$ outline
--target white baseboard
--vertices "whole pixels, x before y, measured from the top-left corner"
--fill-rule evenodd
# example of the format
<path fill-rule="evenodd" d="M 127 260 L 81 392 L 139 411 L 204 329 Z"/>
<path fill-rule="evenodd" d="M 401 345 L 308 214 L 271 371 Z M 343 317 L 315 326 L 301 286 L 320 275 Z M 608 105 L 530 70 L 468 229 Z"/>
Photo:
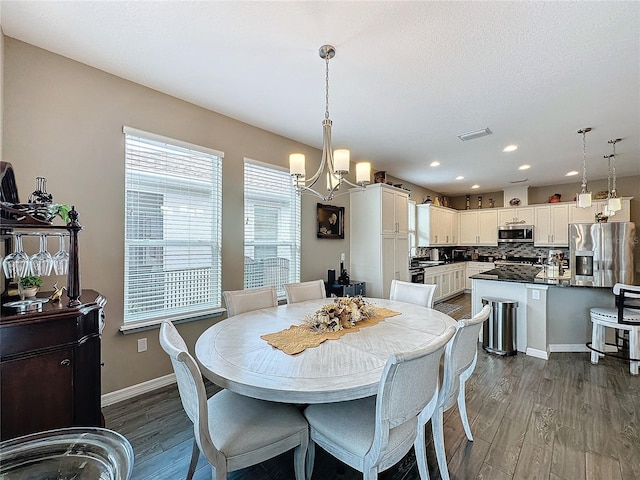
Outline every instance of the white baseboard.
<path fill-rule="evenodd" d="M 585 344 L 550 344 L 549 346 L 550 352 L 592 352 Z M 615 352 L 616 350 L 615 346 L 605 345 L 605 352 Z"/>
<path fill-rule="evenodd" d="M 530 348 L 526 348 L 526 355 L 538 358 L 545 360 L 549 360 L 549 355 L 547 351 L 536 349 Z"/>
<path fill-rule="evenodd" d="M 127 387 L 123 389 L 107 393 L 101 396 L 101 406 L 104 407 L 111 405 L 160 388 L 176 383 L 176 379 L 175 372 L 167 375 Z"/>

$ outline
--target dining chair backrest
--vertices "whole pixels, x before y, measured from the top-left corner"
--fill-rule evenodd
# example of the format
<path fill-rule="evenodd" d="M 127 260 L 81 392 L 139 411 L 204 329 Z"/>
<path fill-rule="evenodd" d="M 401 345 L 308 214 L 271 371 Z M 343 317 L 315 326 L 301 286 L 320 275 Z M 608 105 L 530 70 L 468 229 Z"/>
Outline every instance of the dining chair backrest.
<path fill-rule="evenodd" d="M 433 305 L 433 300 L 437 285 L 433 284 L 423 284 L 406 282 L 393 279 L 391 283 L 390 292 L 390 300 L 392 300 L 426 306 L 432 309 Z"/>
<path fill-rule="evenodd" d="M 470 319 L 457 321 L 456 330 L 454 335 L 447 345 L 444 354 L 444 369 L 442 387 L 440 393 L 440 399 L 438 404 L 446 410 L 455 404 L 458 392 L 459 384 L 459 378 L 462 373 L 469 370 L 472 365 L 475 367 L 475 363 L 477 359 L 477 347 L 479 332 L 482 325 L 489 317 L 491 310 L 490 305 L 485 305 L 482 310 Z"/>
<path fill-rule="evenodd" d="M 278 306 L 277 291 L 275 286 L 268 286 L 259 288 L 242 290 L 228 291 L 223 292 L 223 296 L 225 301 L 228 317 L 263 308 L 275 307 Z"/>
<path fill-rule="evenodd" d="M 215 449 L 209 432 L 207 396 L 205 387 L 200 370 L 194 358 L 189 354 L 186 344 L 173 324 L 165 320 L 161 325 L 159 337 L 161 347 L 170 357 L 176 377 L 179 392 L 183 407 L 187 415 L 193 423 L 197 442 L 201 449 Z"/>
<path fill-rule="evenodd" d="M 449 326 L 437 341 L 424 348 L 408 352 L 397 353 L 390 356 L 383 372 L 377 395 L 376 435 L 384 435 L 384 425 L 391 429 L 417 418 L 426 405 L 438 390 L 439 384 L 439 365 L 445 346 L 455 332 L 455 327 Z"/>
<path fill-rule="evenodd" d="M 284 284 L 284 286 L 287 298 L 287 303 L 291 304 L 308 300 L 321 299 L 326 298 L 326 289 L 323 279 L 318 280 L 298 283 Z"/>

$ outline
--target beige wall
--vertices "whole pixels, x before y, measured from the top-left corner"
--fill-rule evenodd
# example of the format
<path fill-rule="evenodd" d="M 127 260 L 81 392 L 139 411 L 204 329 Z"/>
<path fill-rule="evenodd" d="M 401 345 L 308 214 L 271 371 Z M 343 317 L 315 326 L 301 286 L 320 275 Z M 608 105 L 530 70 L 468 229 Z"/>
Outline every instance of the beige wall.
<path fill-rule="evenodd" d="M 170 362 L 157 343 L 157 329 L 124 336 L 118 330 L 122 323 L 123 285 L 123 267 L 124 137 L 121 128 L 125 125 L 223 151 L 223 289 L 240 289 L 243 285 L 243 161 L 245 157 L 287 167 L 289 152 L 302 151 L 309 159 L 321 159 L 318 150 L 248 125 L 5 36 L 3 49 L 5 62 L 3 108 L 4 137 L 2 159 L 13 163 L 21 199 L 25 201 L 34 188 L 35 176 L 46 176 L 48 190 L 57 202 L 75 204 L 85 228 L 80 237 L 82 287 L 99 291 L 109 299 L 106 308 L 107 324 L 103 337 L 103 394 L 171 373 Z M 302 280 L 326 277 L 327 268 L 338 268 L 340 252 L 348 253 L 348 219 L 345 240 L 316 240 L 316 199 L 303 196 L 302 209 Z M 181 325 L 180 329 L 190 345 L 211 322 L 200 321 Z M 136 350 L 137 338 L 148 337 L 148 352 L 138 354 Z M 348 195 L 335 200 L 336 205 L 348 205 Z"/>

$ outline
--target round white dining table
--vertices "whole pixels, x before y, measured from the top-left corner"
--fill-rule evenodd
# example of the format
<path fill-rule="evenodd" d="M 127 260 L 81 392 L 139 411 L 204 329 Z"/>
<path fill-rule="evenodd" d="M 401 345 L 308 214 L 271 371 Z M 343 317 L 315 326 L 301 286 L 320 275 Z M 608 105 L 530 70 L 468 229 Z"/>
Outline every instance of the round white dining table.
<path fill-rule="evenodd" d="M 195 354 L 204 376 L 219 386 L 249 397 L 279 402 L 309 404 L 345 401 L 375 395 L 386 362 L 391 354 L 427 346 L 442 336 L 448 326 L 455 326 L 456 321 L 447 315 L 426 307 L 383 299 L 367 298 L 372 304 L 402 313 L 396 316 L 389 317 L 375 325 L 363 328 L 290 356 L 261 339 L 261 335 L 278 332 L 294 325 L 301 325 L 306 317 L 331 301 L 330 299 L 308 301 L 248 312 L 224 320 L 207 329 L 198 339 L 195 346 Z"/>

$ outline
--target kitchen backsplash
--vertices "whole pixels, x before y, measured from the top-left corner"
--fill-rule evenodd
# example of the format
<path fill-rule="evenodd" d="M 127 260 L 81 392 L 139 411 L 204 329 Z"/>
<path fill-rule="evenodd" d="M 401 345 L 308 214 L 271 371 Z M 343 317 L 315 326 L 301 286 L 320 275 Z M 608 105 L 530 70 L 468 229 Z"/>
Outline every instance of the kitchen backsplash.
<path fill-rule="evenodd" d="M 456 247 L 455 251 L 465 250 L 470 257 L 473 252 L 477 252 L 479 256 L 492 256 L 496 258 L 507 257 L 543 257 L 546 261 L 549 249 L 562 250 L 565 254 L 565 258 L 569 257 L 569 248 L 547 247 L 536 247 L 527 243 L 513 243 L 494 246 L 464 247 Z M 440 248 L 441 256 L 447 254 L 449 258 L 452 258 L 452 248 Z"/>

